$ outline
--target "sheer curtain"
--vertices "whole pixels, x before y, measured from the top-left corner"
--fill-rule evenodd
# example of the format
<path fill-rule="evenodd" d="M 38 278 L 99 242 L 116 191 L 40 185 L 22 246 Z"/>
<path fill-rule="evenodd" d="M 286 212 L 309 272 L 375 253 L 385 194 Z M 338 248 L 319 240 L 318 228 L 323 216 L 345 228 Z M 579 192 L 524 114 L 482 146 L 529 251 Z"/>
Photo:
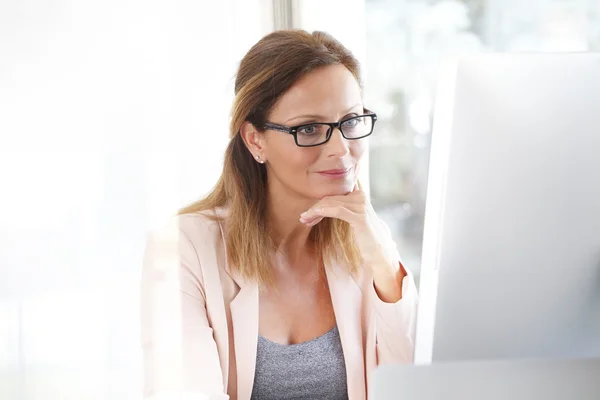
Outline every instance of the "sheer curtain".
<path fill-rule="evenodd" d="M 198 1 L 108 0 L 102 2 L 18 0 L 0 3 L 0 244 L 0 399 L 28 399 L 141 399 L 141 372 L 138 319 L 139 275 L 146 230 L 160 223 L 180 206 L 206 193 L 217 180 L 226 141 L 235 67 L 246 50 L 273 27 L 271 1 L 255 0 Z"/>

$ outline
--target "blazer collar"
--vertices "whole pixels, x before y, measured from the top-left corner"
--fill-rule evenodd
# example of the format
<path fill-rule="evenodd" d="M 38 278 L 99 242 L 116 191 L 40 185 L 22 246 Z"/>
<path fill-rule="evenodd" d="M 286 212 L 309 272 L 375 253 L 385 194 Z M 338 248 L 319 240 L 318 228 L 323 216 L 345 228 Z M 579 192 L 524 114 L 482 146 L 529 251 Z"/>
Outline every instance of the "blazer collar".
<path fill-rule="evenodd" d="M 326 274 L 343 351 L 346 370 L 349 400 L 358 399 L 363 396 L 365 389 L 365 372 L 361 317 L 361 294 L 360 289 L 348 273 L 335 265 L 326 269 Z M 236 281 L 242 283 L 239 292 L 230 305 L 232 321 L 237 371 L 237 381 L 238 399 L 247 399 L 251 397 L 255 373 L 259 322 L 259 286 L 254 282 L 247 282 L 238 275 Z"/>
<path fill-rule="evenodd" d="M 227 250 L 226 233 L 227 229 L 225 219 L 228 214 L 228 209 L 225 207 L 219 207 L 214 209 L 214 215 L 220 219 L 219 223 L 219 227 L 221 231 L 222 238 L 224 245 L 225 251 L 227 254 Z M 239 287 L 242 288 L 247 284 L 246 279 L 240 274 L 236 268 L 232 268 L 226 255 L 225 270 Z"/>
<path fill-rule="evenodd" d="M 326 265 L 326 274 L 335 316 L 343 350 L 347 377 L 348 395 L 350 400 L 364 398 L 365 384 L 364 345 L 363 341 L 361 312 L 363 308 L 362 303 L 362 292 L 354 279 L 345 268 L 336 263 L 331 262 Z"/>
<path fill-rule="evenodd" d="M 235 358 L 237 373 L 237 399 L 250 399 L 252 391 L 255 373 L 259 320 L 258 308 L 259 298 L 259 289 L 257 283 L 247 282 L 240 290 L 236 297 L 231 301 L 230 306 L 233 329 L 233 338 L 235 349 Z"/>
<path fill-rule="evenodd" d="M 225 270 L 239 287 L 239 291 L 235 297 L 230 303 L 230 309 L 233 332 L 233 336 L 237 381 L 237 399 L 250 399 L 254 380 L 257 348 L 259 319 L 259 288 L 256 282 L 246 280 L 236 269 L 232 267 L 226 256 Z M 219 225 L 225 246 L 225 250 L 227 253 L 226 239 L 226 224 L 221 221 Z M 226 216 L 227 210 L 223 208 L 215 209 L 215 215 L 221 218 Z"/>

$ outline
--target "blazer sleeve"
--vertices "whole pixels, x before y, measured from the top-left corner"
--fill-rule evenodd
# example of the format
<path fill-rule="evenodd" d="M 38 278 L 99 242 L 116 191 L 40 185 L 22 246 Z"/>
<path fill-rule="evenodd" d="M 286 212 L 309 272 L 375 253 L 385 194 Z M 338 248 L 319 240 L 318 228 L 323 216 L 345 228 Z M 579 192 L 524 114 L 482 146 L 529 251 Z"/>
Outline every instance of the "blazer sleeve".
<path fill-rule="evenodd" d="M 376 292 L 374 284 L 369 285 L 371 293 L 375 315 L 377 365 L 386 364 L 410 363 L 414 362 L 414 354 L 418 300 L 418 293 L 412 273 L 402 264 L 396 245 L 386 224 L 382 221 L 387 231 L 387 235 L 384 239 L 384 245 L 393 249 L 400 267 L 407 271 L 402 283 L 402 297 L 397 303 L 387 303 L 382 301 Z"/>
<path fill-rule="evenodd" d="M 204 289 L 199 258 L 193 245 L 188 236 L 179 229 L 177 222 L 173 222 L 166 230 L 149 234 L 144 255 L 141 284 L 141 335 L 143 354 L 144 378 L 144 400 L 224 400 L 229 398 L 224 389 L 223 377 L 216 345 L 206 312 Z"/>

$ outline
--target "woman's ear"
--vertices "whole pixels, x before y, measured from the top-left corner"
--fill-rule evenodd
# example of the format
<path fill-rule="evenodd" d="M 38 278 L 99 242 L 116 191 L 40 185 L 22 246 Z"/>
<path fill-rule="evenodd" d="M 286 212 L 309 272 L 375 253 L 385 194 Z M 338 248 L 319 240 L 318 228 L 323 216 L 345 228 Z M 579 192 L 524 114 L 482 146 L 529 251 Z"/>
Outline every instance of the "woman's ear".
<path fill-rule="evenodd" d="M 252 155 L 254 159 L 263 164 L 266 160 L 266 145 L 264 135 L 256 129 L 254 125 L 247 121 L 242 124 L 240 128 L 240 134 L 246 146 Z"/>

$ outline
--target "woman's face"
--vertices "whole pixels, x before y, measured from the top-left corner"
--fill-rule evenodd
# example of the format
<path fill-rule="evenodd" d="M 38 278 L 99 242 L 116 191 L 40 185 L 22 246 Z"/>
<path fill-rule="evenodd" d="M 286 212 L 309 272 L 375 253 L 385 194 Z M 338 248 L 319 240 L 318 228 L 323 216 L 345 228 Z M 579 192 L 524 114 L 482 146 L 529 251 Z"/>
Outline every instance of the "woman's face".
<path fill-rule="evenodd" d="M 366 149 L 366 138 L 355 140 L 346 140 L 338 129 L 334 129 L 328 142 L 314 147 L 301 147 L 297 146 L 292 135 L 283 132 L 268 130 L 261 135 L 259 151 L 267 166 L 270 189 L 290 191 L 307 198 L 318 199 L 331 195 L 341 195 L 351 192 L 358 178 L 359 163 Z M 321 122 L 335 122 L 364 113 L 361 92 L 358 82 L 347 68 L 342 65 L 335 65 L 316 69 L 301 79 L 285 93 L 267 118 L 268 122 L 288 126 L 295 126 L 308 123 Z"/>

